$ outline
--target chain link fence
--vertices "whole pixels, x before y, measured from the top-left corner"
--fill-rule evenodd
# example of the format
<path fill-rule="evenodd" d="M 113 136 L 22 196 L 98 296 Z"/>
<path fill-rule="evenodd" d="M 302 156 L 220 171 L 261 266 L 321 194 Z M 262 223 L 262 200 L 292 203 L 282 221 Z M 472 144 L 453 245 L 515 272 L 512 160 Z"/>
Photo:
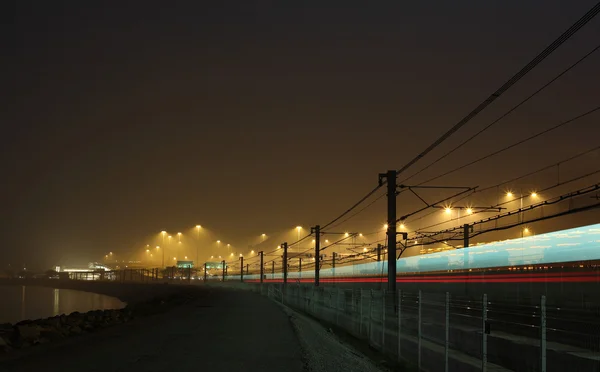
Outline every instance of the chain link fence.
<path fill-rule="evenodd" d="M 542 371 L 561 372 L 574 370 L 600 372 L 600 317 L 596 309 L 570 309 L 547 306 L 545 296 L 540 297 L 537 305 L 518 305 L 501 298 L 498 302 L 484 294 L 479 300 L 451 296 L 451 294 L 377 290 L 372 289 L 345 289 L 333 287 L 320 287 L 292 284 L 265 284 L 253 286 L 265 296 L 317 319 L 330 326 L 342 329 L 359 339 L 365 340 L 371 347 L 398 361 L 398 365 L 411 366 L 418 370 L 435 371 Z"/>

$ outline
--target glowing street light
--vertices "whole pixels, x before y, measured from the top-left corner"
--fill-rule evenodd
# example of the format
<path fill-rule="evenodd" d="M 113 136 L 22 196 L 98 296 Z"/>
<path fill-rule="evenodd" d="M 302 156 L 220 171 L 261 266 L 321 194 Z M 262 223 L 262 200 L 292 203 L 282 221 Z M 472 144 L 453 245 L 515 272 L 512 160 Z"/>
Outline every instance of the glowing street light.
<path fill-rule="evenodd" d="M 472 214 L 473 212 L 472 208 L 467 208 L 466 212 L 468 213 L 466 214 Z"/>
<path fill-rule="evenodd" d="M 451 214 L 452 210 L 450 207 L 447 207 L 444 209 L 446 214 Z"/>
<path fill-rule="evenodd" d="M 536 198 L 538 196 L 536 192 L 532 192 L 531 195 L 531 197 Z"/>
<path fill-rule="evenodd" d="M 384 229 L 388 229 L 389 225 L 388 227 L 388 224 L 384 224 L 383 227 L 384 225 Z"/>
<path fill-rule="evenodd" d="M 199 263 L 199 257 L 200 239 L 200 233 L 201 225 L 196 225 L 197 235 L 198 244 L 197 247 L 197 256 L 196 265 L 200 264 Z"/>
<path fill-rule="evenodd" d="M 297 247 L 297 251 L 300 251 L 300 232 L 302 228 L 301 226 L 296 226 L 297 232 L 297 243 L 298 241 Z"/>
<path fill-rule="evenodd" d="M 506 194 L 506 196 L 510 198 L 511 197 L 513 196 L 513 193 L 510 191 L 509 190 Z"/>

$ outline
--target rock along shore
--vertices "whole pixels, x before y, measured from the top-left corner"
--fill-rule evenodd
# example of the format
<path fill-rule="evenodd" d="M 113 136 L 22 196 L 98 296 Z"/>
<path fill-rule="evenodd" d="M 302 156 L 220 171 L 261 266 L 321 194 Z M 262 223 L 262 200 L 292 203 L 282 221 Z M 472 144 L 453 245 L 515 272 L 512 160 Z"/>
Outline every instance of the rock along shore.
<path fill-rule="evenodd" d="M 12 281 L 8 283 L 0 280 L 0 284 L 12 284 L 34 286 L 50 286 L 54 288 L 83 290 L 112 296 L 128 302 L 127 306 L 121 309 L 107 310 L 94 310 L 84 313 L 75 312 L 37 320 L 24 320 L 14 324 L 8 323 L 0 324 L 0 356 L 11 354 L 15 351 L 29 348 L 33 346 L 54 342 L 81 335 L 128 322 L 137 317 L 141 317 L 163 312 L 174 306 L 187 302 L 191 297 L 191 292 L 199 288 L 190 286 L 155 284 L 121 283 L 92 283 L 49 281 Z"/>

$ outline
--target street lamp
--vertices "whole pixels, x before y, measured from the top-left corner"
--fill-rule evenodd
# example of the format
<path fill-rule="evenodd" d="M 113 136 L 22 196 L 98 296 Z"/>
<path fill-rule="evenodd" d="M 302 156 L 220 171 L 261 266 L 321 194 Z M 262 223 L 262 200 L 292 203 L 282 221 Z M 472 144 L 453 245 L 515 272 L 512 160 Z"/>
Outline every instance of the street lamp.
<path fill-rule="evenodd" d="M 164 231 L 165 230 L 161 231 L 162 239 L 162 244 L 164 248 L 165 246 L 165 237 L 167 233 L 168 232 Z M 164 269 L 165 265 L 165 250 L 167 250 L 163 248 L 162 262 L 162 266 Z M 157 245 L 157 249 L 159 248 Z"/>
<path fill-rule="evenodd" d="M 181 242 L 181 237 L 182 233 L 180 232 L 177 233 L 178 237 L 178 241 Z"/>
<path fill-rule="evenodd" d="M 300 232 L 302 228 L 301 226 L 298 226 L 296 227 L 297 231 L 297 250 L 299 253 L 300 249 Z"/>
<path fill-rule="evenodd" d="M 200 233 L 201 225 L 196 225 L 198 245 L 197 243 L 197 256 L 196 265 L 199 265 L 199 256 L 200 238 Z"/>

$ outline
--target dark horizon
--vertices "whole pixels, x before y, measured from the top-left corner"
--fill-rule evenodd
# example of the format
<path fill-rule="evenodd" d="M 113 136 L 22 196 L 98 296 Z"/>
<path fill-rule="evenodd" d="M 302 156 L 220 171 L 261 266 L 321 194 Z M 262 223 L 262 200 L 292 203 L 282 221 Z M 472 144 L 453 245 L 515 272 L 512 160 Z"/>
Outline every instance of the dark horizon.
<path fill-rule="evenodd" d="M 112 7 L 103 3 L 77 2 L 48 3 L 39 1 L 26 5 L 14 2 L 2 75 L 9 88 L 9 109 L 2 114 L 5 143 L 1 151 L 4 224 L 1 228 L 0 266 L 22 264 L 40 267 L 100 260 L 108 251 L 127 252 L 157 241 L 160 230 L 176 233 L 201 224 L 211 231 L 211 240 L 220 239 L 244 250 L 266 232 L 271 236 L 288 231 L 292 243 L 294 226 L 309 227 L 329 221 L 377 185 L 377 174 L 404 165 L 476 106 L 584 14 L 595 1 L 485 4 L 475 2 L 362 5 L 357 2 L 298 6 L 240 2 L 233 5 L 186 3 L 166 8 L 153 1 L 141 7 L 131 2 Z M 456 153 L 411 180 L 417 183 L 597 107 L 600 53 L 595 53 L 535 98 Z M 598 112 L 530 142 L 439 180 L 435 184 L 487 187 L 559 161 L 598 145 Z M 504 113 L 596 46 L 600 20 L 594 19 L 494 104 L 405 174 L 414 173 Z M 529 192 L 597 170 L 600 151 L 595 151 L 565 166 L 511 185 Z M 386 220 L 384 199 L 338 228 L 344 231 L 376 231 Z M 542 230 L 599 221 L 597 215 L 589 213 L 545 224 Z M 398 216 L 422 207 L 418 199 L 403 196 L 398 199 Z M 597 174 L 553 191 L 553 197 L 600 180 Z M 469 202 L 488 205 L 497 201 L 503 189 Z M 438 191 L 423 194 L 431 200 L 448 195 Z"/>

